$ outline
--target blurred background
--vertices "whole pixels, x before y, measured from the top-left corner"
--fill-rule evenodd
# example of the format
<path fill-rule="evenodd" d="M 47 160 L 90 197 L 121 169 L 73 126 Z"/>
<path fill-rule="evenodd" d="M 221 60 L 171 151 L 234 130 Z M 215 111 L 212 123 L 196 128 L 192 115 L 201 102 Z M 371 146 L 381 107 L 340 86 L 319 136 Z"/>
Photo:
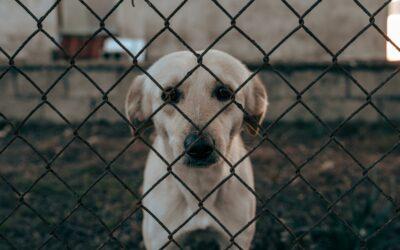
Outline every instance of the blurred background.
<path fill-rule="evenodd" d="M 210 47 L 225 51 L 240 59 L 253 71 L 258 71 L 269 93 L 270 106 L 264 126 L 269 139 L 244 136 L 249 149 L 264 141 L 252 155 L 256 177 L 256 191 L 267 203 L 259 202 L 259 210 L 265 213 L 257 221 L 257 231 L 253 249 L 360 249 L 399 249 L 400 241 L 399 201 L 400 179 L 399 129 L 400 113 L 399 61 L 400 27 L 400 1 L 348 0 L 271 0 L 167 1 L 61 0 L 26 0 L 22 1 L 1 0 L 0 12 L 0 249 L 41 247 L 52 249 L 68 246 L 72 248 L 143 248 L 140 230 L 141 211 L 134 212 L 139 193 L 144 161 L 149 149 L 140 140 L 132 143 L 128 127 L 121 116 L 126 91 L 133 78 L 162 56 L 171 52 L 191 48 L 199 51 Z M 130 55 L 139 53 L 138 68 L 133 63 Z M 168 30 L 163 19 L 171 15 Z M 234 29 L 230 17 L 236 17 Z M 113 172 L 104 171 L 109 164 Z M 99 24 L 104 16 L 104 28 Z M 105 92 L 109 101 L 102 99 Z M 264 60 L 268 54 L 268 65 Z"/>
<path fill-rule="evenodd" d="M 139 58 L 141 66 L 145 68 L 160 57 L 174 51 L 187 49 L 178 37 L 182 39 L 195 50 L 205 49 L 220 37 L 230 26 L 231 20 L 213 1 L 189 1 L 175 13 L 170 22 L 170 27 L 175 33 L 163 29 L 164 21 L 155 10 L 142 1 L 136 1 L 134 8 L 131 1 L 123 1 L 106 19 L 105 26 L 109 32 L 100 29 L 99 21 L 88 8 L 92 9 L 100 17 L 106 16 L 118 1 L 98 0 L 87 0 L 85 5 L 78 1 L 61 1 L 43 20 L 42 25 L 48 36 L 40 31 L 31 36 L 37 29 L 36 21 L 15 1 L 5 1 L 0 10 L 4 21 L 0 25 L 1 36 L 0 45 L 10 56 L 17 51 L 14 60 L 21 69 L 28 73 L 32 80 L 39 79 L 36 83 L 46 89 L 57 80 L 60 82 L 48 97 L 54 97 L 65 115 L 73 121 L 79 121 L 98 100 L 98 92 L 90 82 L 93 78 L 100 86 L 109 87 L 130 67 L 132 59 L 115 41 L 115 37 L 124 42 L 124 46 L 134 54 L 150 42 Z M 321 1 L 303 20 L 312 36 L 303 29 L 295 30 L 300 23 L 295 14 L 281 1 L 254 1 L 236 20 L 236 26 L 246 34 L 247 38 L 236 29 L 230 30 L 211 47 L 230 53 L 246 63 L 254 70 L 263 63 L 263 53 L 246 38 L 253 39 L 269 56 L 270 63 L 283 73 L 288 81 L 300 90 L 327 71 L 303 98 L 325 118 L 331 120 L 346 117 L 365 100 L 365 94 L 353 81 L 359 82 L 367 91 L 371 91 L 387 78 L 396 68 L 396 64 L 387 63 L 387 42 L 384 35 L 372 26 L 365 30 L 370 17 L 353 1 Z M 27 83 L 27 79 L 11 69 L 2 79 L 3 101 L 1 106 L 8 117 L 23 118 L 37 99 L 38 92 Z M 265 67 L 261 74 L 269 88 L 271 100 L 275 102 L 268 117 L 273 119 L 279 116 L 285 108 L 295 101 L 296 95 L 277 74 L 262 74 L 271 68 Z M 399 79 L 396 74 L 375 95 L 376 105 L 394 118 L 399 118 L 396 104 L 399 89 L 395 83 Z M 34 16 L 42 17 L 55 2 L 50 0 L 22 1 Z M 89 79 L 73 68 L 59 80 L 58 76 L 68 68 L 70 62 L 49 37 L 53 37 L 70 56 L 76 54 L 75 64 L 84 67 Z M 167 18 L 179 5 L 181 1 L 154 1 L 154 6 Z M 133 69 L 110 95 L 116 94 L 115 102 L 120 105 L 123 100 L 121 95 L 138 69 Z M 386 33 L 389 9 L 387 5 L 374 18 L 374 24 Z M 247 1 L 218 1 L 233 16 L 244 7 Z M 290 0 L 289 4 L 301 15 L 316 2 L 311 0 Z M 338 59 L 342 66 L 354 79 L 341 70 L 331 66 L 332 56 L 318 41 L 334 54 L 340 51 Z M 371 0 L 360 2 L 371 14 L 379 9 L 383 3 Z M 380 118 L 375 112 L 367 112 L 368 108 L 356 119 L 375 121 Z M 284 119 L 308 119 L 308 115 L 297 109 Z M 3 69 L 7 69 L 8 58 L 1 54 Z M 41 118 L 56 120 L 52 115 L 42 111 Z M 394 29 L 392 39 L 400 33 Z M 16 110 L 9 110 L 10 105 Z M 18 51 L 22 43 L 23 49 Z"/>

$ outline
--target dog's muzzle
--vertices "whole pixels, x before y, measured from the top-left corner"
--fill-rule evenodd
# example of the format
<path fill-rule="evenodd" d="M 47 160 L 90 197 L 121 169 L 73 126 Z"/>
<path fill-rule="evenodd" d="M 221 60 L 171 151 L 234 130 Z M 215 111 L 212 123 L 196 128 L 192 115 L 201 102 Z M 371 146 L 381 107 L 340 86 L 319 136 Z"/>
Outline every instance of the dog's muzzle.
<path fill-rule="evenodd" d="M 189 166 L 204 167 L 212 164 L 217 162 L 217 155 L 214 149 L 215 147 L 215 143 L 213 139 L 208 135 L 204 133 L 200 135 L 196 133 L 191 133 L 185 138 L 184 143 L 184 147 L 186 151 L 185 164 Z"/>

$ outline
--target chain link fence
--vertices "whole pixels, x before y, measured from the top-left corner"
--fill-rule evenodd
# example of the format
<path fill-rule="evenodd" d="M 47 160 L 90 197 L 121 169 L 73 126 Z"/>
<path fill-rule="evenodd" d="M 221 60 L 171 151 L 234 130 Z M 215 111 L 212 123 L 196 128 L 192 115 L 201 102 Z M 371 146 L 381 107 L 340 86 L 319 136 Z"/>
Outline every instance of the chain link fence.
<path fill-rule="evenodd" d="M 367 90 L 339 61 L 341 54 L 365 32 L 370 29 L 378 31 L 386 41 L 391 42 L 396 49 L 400 49 L 375 22 L 375 18 L 391 1 L 384 1 L 376 11 L 370 12 L 359 0 L 353 0 L 369 19 L 369 23 L 357 33 L 338 51 L 332 51 L 306 26 L 305 17 L 317 7 L 323 0 L 316 1 L 303 13 L 296 12 L 289 1 L 281 0 L 282 4 L 287 7 L 298 20 L 298 25 L 269 51 L 265 51 L 258 43 L 236 24 L 236 20 L 253 4 L 254 0 L 247 1 L 236 14 L 229 13 L 218 0 L 212 0 L 216 7 L 230 19 L 230 26 L 199 54 L 170 26 L 175 15 L 184 7 L 188 0 L 184 0 L 166 17 L 151 1 L 145 0 L 147 7 L 153 9 L 164 23 L 164 27 L 151 38 L 138 54 L 133 54 L 119 42 L 117 37 L 107 29 L 106 21 L 120 6 L 123 0 L 118 1 L 112 9 L 104 16 L 100 16 L 83 0 L 79 0 L 83 7 L 98 20 L 99 27 L 75 54 L 68 54 L 55 38 L 43 28 L 43 23 L 51 12 L 55 11 L 61 0 L 55 1 L 45 14 L 39 17 L 32 13 L 20 0 L 15 0 L 37 26 L 36 30 L 25 40 L 13 54 L 9 54 L 0 46 L 0 51 L 8 60 L 8 64 L 1 73 L 0 80 L 9 72 L 15 71 L 25 78 L 40 96 L 40 101 L 21 122 L 17 123 L 0 112 L 4 125 L 10 128 L 0 150 L 0 155 L 5 156 L 9 148 L 18 141 L 33 151 L 35 160 L 41 167 L 34 179 L 21 188 L 10 180 L 5 170 L 0 169 L 0 178 L 11 196 L 1 201 L 13 204 L 13 208 L 0 213 L 0 246 L 13 249 L 20 249 L 19 242 L 11 240 L 21 234 L 16 228 L 25 228 L 24 224 L 17 226 L 13 220 L 21 211 L 34 217 L 38 224 L 42 225 L 43 232 L 31 232 L 33 238 L 39 238 L 34 234 L 41 234 L 37 248 L 75 248 L 70 239 L 85 233 L 79 228 L 70 227 L 66 229 L 65 225 L 79 213 L 94 219 L 87 224 L 97 225 L 90 235 L 101 235 L 101 238 L 87 237 L 84 241 L 92 241 L 89 246 L 95 248 L 138 248 L 143 246 L 136 245 L 140 240 L 127 244 L 126 238 L 139 238 L 140 230 L 137 225 L 141 219 L 141 212 L 150 214 L 167 232 L 169 236 L 164 248 L 171 245 L 182 248 L 173 236 L 200 211 L 208 213 L 224 230 L 230 239 L 230 243 L 226 248 L 236 247 L 241 248 L 234 240 L 252 224 L 263 220 L 267 225 L 260 237 L 266 238 L 260 243 L 255 242 L 255 247 L 261 248 L 265 247 L 264 243 L 271 237 L 270 249 L 283 249 L 287 247 L 295 249 L 311 249 L 319 227 L 333 218 L 343 229 L 334 236 L 358 244 L 340 246 L 349 249 L 370 247 L 376 236 L 382 234 L 387 236 L 387 244 L 381 249 L 397 249 L 400 243 L 393 238 L 400 233 L 400 227 L 392 227 L 398 220 L 400 209 L 399 205 L 390 193 L 370 175 L 384 160 L 397 150 L 400 143 L 398 137 L 400 130 L 395 123 L 381 111 L 374 101 L 374 95 L 399 72 L 400 68 L 396 68 L 390 75 L 371 91 Z M 179 88 L 197 69 L 202 68 L 211 74 L 217 81 L 222 82 L 211 69 L 202 63 L 202 58 L 231 30 L 237 31 L 263 55 L 263 62 L 254 68 L 251 75 L 234 93 L 238 93 L 251 79 L 261 72 L 267 70 L 281 79 L 296 96 L 296 100 L 275 121 L 259 127 L 260 133 L 246 155 L 237 162 L 231 162 L 221 153 L 217 151 L 218 155 L 231 167 L 231 173 L 204 197 L 198 196 L 190 187 L 190 183 L 185 183 L 174 172 L 174 164 L 185 155 L 184 151 L 174 162 L 169 162 L 154 149 L 143 131 L 145 126 L 135 127 L 109 99 L 111 93 L 131 71 L 135 70 L 148 76 L 166 94 L 170 94 L 146 70 L 136 59 L 161 35 L 166 32 L 173 34 L 185 48 L 196 56 L 198 64 L 174 87 Z M 270 56 L 299 30 L 304 30 L 333 59 L 318 76 L 303 88 L 299 89 L 277 69 L 270 62 Z M 332 125 L 323 121 L 317 113 L 303 100 L 303 96 L 326 74 L 333 69 L 342 72 L 363 94 L 364 102 L 345 119 L 338 124 Z M 396 135 L 390 139 L 395 143 L 374 161 L 367 164 L 360 160 L 343 141 L 340 134 L 352 119 L 367 107 L 376 111 L 390 129 L 394 130 Z M 130 56 L 131 64 L 111 87 L 104 89 L 80 66 L 76 63 L 76 59 L 85 48 L 100 32 L 104 32 L 116 42 Z M 257 198 L 257 215 L 237 232 L 231 232 L 203 205 L 206 200 L 231 178 L 236 178 Z M 181 183 L 195 198 L 199 204 L 198 209 L 177 228 L 168 228 L 147 208 L 141 202 L 154 188 L 166 178 L 171 176 Z M 270 133 L 285 116 L 300 105 L 318 122 L 320 136 L 326 139 L 304 160 L 296 162 L 286 148 L 282 148 L 277 138 L 271 138 Z M 48 88 L 44 89 L 21 68 L 15 62 L 16 57 L 37 33 L 43 33 L 61 52 L 69 62 L 69 66 L 65 68 Z M 266 196 L 251 188 L 235 173 L 236 167 L 245 159 L 259 150 L 266 150 L 263 143 L 268 143 L 284 161 L 289 162 L 292 170 L 273 192 Z M 47 98 L 62 80 L 72 70 L 76 70 L 96 88 L 102 99 L 78 125 L 72 122 Z M 329 197 L 314 183 L 310 182 L 304 173 L 325 150 L 333 145 L 360 170 L 354 181 L 335 197 Z M 380 196 L 389 206 L 392 213 L 384 218 L 372 218 L 377 222 L 372 232 L 365 233 L 349 223 L 338 209 L 355 190 L 368 187 L 374 187 L 374 193 L 365 192 L 364 196 Z M 138 155 L 144 155 L 148 151 L 154 151 L 167 166 L 168 172 L 148 190 L 143 195 L 138 192 L 139 186 L 128 183 L 124 175 L 129 175 L 129 171 L 140 172 L 138 167 L 122 173 L 114 168 L 115 163 L 126 156 L 126 152 L 132 145 L 140 147 Z M 103 107 L 110 108 L 125 124 L 137 132 L 121 149 L 105 156 L 107 149 L 99 149 L 94 142 L 83 135 L 89 130 L 102 129 L 102 125 L 92 125 L 91 118 Z M 71 132 L 63 140 L 56 148 L 50 156 L 37 148 L 32 138 L 28 139 L 23 132 L 32 116 L 43 107 L 47 107 L 56 113 Z M 293 230 L 286 220 L 270 206 L 280 206 L 278 200 L 289 192 L 295 183 L 301 183 L 308 196 L 316 197 L 319 205 L 305 207 L 301 213 L 312 218 L 315 209 L 323 211 L 309 226 L 300 230 Z M 98 167 L 95 180 L 89 180 L 84 188 L 66 181 L 61 172 L 66 170 L 55 166 L 63 162 L 62 157 L 77 158 L 87 153 L 75 148 L 74 153 L 66 153 L 76 141 L 96 156 Z M 58 197 L 59 209 L 64 205 L 68 207 L 68 212 L 57 214 L 49 220 L 45 208 L 37 209 L 37 202 L 32 206 L 31 193 L 39 188 L 46 178 L 53 178 L 51 185 L 61 186 L 63 190 Z M 115 191 L 114 198 L 103 204 L 110 207 L 109 214 L 116 208 L 130 211 L 111 223 L 93 208 L 91 194 L 104 192 L 103 180 L 111 178 L 117 187 L 124 189 L 123 195 Z M 151 115 L 150 119 L 166 106 L 172 106 L 201 134 L 214 119 L 230 106 L 235 106 L 246 113 L 242 105 L 233 98 L 202 127 L 198 127 L 178 106 L 171 102 L 165 102 Z M 55 126 L 44 128 L 57 134 L 64 132 Z M 108 140 L 123 137 L 117 134 L 108 136 Z M 273 241 L 276 227 L 279 227 L 277 241 Z M 134 164 L 139 159 L 143 161 L 143 157 L 128 159 Z M 124 199 L 125 203 L 119 207 L 118 203 L 118 199 Z M 72 201 L 72 205 L 65 205 L 63 199 Z M 288 241 L 288 245 L 280 245 L 279 241 Z M 132 225 L 126 222 L 133 219 L 137 222 Z M 298 204 L 287 201 L 292 207 Z M 328 226 L 328 231 L 337 230 Z M 19 155 L 8 156 L 18 159 Z M 371 130 L 380 130 L 374 126 Z M 21 223 L 33 223 L 28 220 Z M 312 140 L 310 135 L 305 139 Z M 330 180 L 328 175 L 324 181 Z M 29 238 L 25 244 L 29 245 Z"/>

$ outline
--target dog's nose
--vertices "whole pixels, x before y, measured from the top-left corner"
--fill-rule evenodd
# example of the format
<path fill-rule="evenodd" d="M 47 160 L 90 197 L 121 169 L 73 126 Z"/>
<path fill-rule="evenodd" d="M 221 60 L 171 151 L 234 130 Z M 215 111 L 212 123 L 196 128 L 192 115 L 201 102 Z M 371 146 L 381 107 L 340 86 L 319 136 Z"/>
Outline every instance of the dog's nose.
<path fill-rule="evenodd" d="M 195 160 L 203 160 L 207 159 L 213 154 L 214 150 L 214 143 L 213 139 L 209 136 L 204 134 L 200 135 L 193 133 L 191 133 L 185 138 L 184 143 L 184 147 L 188 156 Z"/>

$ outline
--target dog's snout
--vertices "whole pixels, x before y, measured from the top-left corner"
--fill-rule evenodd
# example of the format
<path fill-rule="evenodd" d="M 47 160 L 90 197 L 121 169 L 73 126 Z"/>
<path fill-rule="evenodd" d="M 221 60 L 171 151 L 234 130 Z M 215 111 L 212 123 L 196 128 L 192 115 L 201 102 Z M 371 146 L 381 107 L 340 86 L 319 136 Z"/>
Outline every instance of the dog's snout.
<path fill-rule="evenodd" d="M 184 146 L 190 165 L 194 165 L 201 166 L 209 165 L 215 162 L 215 158 L 216 159 L 214 150 L 215 144 L 213 139 L 209 135 L 205 134 L 200 135 L 195 133 L 191 133 L 185 138 L 184 142 Z"/>
<path fill-rule="evenodd" d="M 214 143 L 211 137 L 206 135 L 189 134 L 186 138 L 184 142 L 184 146 L 186 151 L 187 151 L 187 154 L 193 158 L 198 159 L 203 159 L 208 157 L 213 152 L 214 148 Z"/>

